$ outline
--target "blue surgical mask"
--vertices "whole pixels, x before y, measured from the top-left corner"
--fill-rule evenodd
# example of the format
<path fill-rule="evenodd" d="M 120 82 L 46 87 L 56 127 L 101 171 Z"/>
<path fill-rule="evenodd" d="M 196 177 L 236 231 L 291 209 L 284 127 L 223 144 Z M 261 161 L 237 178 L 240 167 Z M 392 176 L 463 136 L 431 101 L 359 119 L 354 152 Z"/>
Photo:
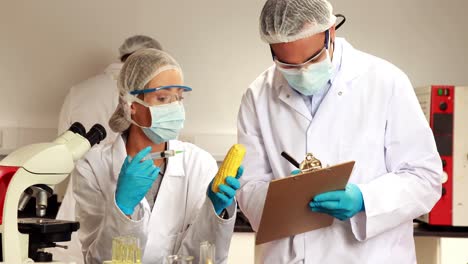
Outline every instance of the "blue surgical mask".
<path fill-rule="evenodd" d="M 142 130 L 149 139 L 156 144 L 158 144 L 172 140 L 177 139 L 180 131 L 184 126 L 185 116 L 185 112 L 183 104 L 179 102 L 176 102 L 167 104 L 154 106 L 146 106 L 149 108 L 152 122 L 150 127 L 145 127 L 138 124 L 130 117 L 130 121 L 137 126 L 142 128 Z"/>
<path fill-rule="evenodd" d="M 328 50 L 326 50 L 326 57 L 323 61 L 309 65 L 302 69 L 284 69 L 280 67 L 277 67 L 292 88 L 304 95 L 309 96 L 321 93 L 325 88 L 327 84 L 331 78 L 333 67 L 329 54 Z"/>
<path fill-rule="evenodd" d="M 148 138 L 156 144 L 158 144 L 172 140 L 177 139 L 180 131 L 184 126 L 185 116 L 185 111 L 183 105 L 180 103 L 177 102 L 169 104 L 150 107 L 152 122 L 151 127 L 142 127 L 143 131 Z"/>

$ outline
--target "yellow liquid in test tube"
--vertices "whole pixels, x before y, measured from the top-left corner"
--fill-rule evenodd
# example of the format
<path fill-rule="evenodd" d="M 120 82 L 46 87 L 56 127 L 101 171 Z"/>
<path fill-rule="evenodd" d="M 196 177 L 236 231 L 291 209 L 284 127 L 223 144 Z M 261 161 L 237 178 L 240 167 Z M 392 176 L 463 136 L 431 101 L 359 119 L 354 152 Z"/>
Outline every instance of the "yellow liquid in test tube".
<path fill-rule="evenodd" d="M 112 245 L 112 264 L 141 264 L 141 250 L 139 246 L 139 239 L 131 236 L 121 236 L 113 238 Z"/>

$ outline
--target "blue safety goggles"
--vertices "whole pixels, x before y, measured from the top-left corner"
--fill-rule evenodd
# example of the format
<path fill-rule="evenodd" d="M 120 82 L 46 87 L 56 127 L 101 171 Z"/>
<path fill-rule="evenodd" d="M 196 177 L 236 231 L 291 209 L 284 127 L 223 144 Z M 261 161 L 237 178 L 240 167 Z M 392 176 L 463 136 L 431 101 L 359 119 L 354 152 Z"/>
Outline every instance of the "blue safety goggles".
<path fill-rule="evenodd" d="M 192 91 L 192 88 L 187 86 L 177 85 L 171 85 L 167 86 L 162 86 L 154 88 L 150 88 L 139 90 L 135 90 L 130 92 L 131 95 L 137 95 L 144 94 L 161 90 L 175 88 L 180 88 L 184 90 L 184 92 L 188 92 Z"/>

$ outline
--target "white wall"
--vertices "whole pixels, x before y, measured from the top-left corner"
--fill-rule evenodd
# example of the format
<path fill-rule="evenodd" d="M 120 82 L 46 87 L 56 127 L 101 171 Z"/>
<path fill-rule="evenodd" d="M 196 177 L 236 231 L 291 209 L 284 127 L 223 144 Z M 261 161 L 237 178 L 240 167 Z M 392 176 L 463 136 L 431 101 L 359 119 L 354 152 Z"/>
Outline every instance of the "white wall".
<path fill-rule="evenodd" d="M 135 33 L 144 33 L 155 37 L 179 60 L 185 71 L 187 83 L 195 88 L 188 104 L 189 114 L 185 133 L 206 133 L 235 134 L 235 121 L 241 95 L 251 81 L 271 63 L 268 48 L 258 37 L 258 18 L 263 0 L 247 0 L 225 1 L 214 0 L 186 1 L 179 0 L 163 1 L 150 0 L 130 1 L 121 0 L 81 1 L 45 0 L 40 1 L 12 0 L 3 0 L 0 5 L 0 127 L 55 127 L 62 101 L 69 87 L 99 72 L 117 57 L 116 50 L 125 37 Z M 468 10 L 468 0 L 398 0 L 386 1 L 364 0 L 334 0 L 335 10 L 348 16 L 348 23 L 338 32 L 361 49 L 390 60 L 407 72 L 414 84 L 418 86 L 433 83 L 467 84 L 468 39 L 463 12 Z"/>

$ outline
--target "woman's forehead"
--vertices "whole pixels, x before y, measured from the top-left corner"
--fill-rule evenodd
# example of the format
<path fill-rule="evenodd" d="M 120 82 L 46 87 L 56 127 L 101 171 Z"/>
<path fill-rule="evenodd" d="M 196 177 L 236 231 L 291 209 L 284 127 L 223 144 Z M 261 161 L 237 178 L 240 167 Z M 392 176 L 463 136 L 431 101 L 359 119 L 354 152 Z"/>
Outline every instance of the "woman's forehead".
<path fill-rule="evenodd" d="M 182 76 L 178 70 L 174 69 L 169 69 L 171 70 L 166 70 L 158 74 L 154 77 L 152 78 L 148 84 L 149 89 L 150 88 L 154 88 L 162 86 L 173 85 L 179 85 L 183 84 Z"/>

